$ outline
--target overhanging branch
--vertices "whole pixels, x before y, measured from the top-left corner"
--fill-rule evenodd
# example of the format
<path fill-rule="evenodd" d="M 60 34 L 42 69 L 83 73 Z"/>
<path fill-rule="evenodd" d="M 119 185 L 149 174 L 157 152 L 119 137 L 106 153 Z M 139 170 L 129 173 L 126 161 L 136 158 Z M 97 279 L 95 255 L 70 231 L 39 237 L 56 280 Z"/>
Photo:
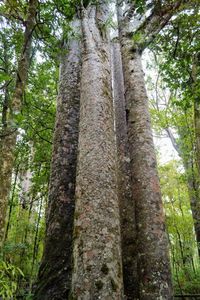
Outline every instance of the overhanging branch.
<path fill-rule="evenodd" d="M 156 0 L 154 4 L 154 10 L 153 8 L 152 12 L 143 22 L 138 28 L 134 34 L 138 34 L 142 36 L 141 40 L 137 44 L 139 49 L 142 51 L 154 40 L 156 36 L 165 26 L 169 21 L 174 14 L 180 9 L 181 5 L 185 3 L 187 1 L 183 0 L 180 0 L 168 5 L 168 3 L 164 5 L 159 9 L 160 5 L 159 6 Z"/>

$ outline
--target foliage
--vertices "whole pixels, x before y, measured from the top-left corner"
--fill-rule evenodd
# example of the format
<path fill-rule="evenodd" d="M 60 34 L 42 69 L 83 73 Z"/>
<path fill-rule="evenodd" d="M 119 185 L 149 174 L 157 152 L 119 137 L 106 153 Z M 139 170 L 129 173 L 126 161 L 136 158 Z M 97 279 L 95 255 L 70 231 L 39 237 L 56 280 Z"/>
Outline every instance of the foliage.
<path fill-rule="evenodd" d="M 0 263 L 0 296 L 4 299 L 11 299 L 15 293 L 17 289 L 17 282 L 19 278 L 24 276 L 22 270 L 21 272 L 20 268 L 14 265 L 7 262 L 1 260 Z"/>
<path fill-rule="evenodd" d="M 172 103 L 176 106 L 178 106 L 185 110 L 193 105 L 192 101 L 193 87 L 193 83 L 192 72 L 195 56 L 199 54 L 200 44 L 199 33 L 200 17 L 198 3 L 194 3 L 193 9 L 190 11 L 184 11 L 175 17 L 157 38 L 155 42 L 152 46 L 152 49 L 158 54 L 162 53 L 159 64 L 159 69 L 163 79 L 167 85 L 171 90 L 178 91 L 180 97 L 172 99 Z"/>
<path fill-rule="evenodd" d="M 171 262 L 174 280 L 174 287 L 177 294 L 184 293 L 199 293 L 199 281 L 200 268 L 198 258 L 197 248 L 195 238 L 193 227 L 194 226 L 191 212 L 188 192 L 187 187 L 187 181 L 180 162 L 172 161 L 159 167 L 159 176 L 160 174 L 162 192 L 164 203 L 168 233 L 170 242 L 170 246 Z"/>
<path fill-rule="evenodd" d="M 194 222 L 191 210 L 191 203 L 195 197 L 197 202 L 199 199 L 197 188 L 199 184 L 199 176 L 197 171 L 195 151 L 194 109 L 194 103 L 195 99 L 194 95 L 198 95 L 199 85 L 199 78 L 197 74 L 195 87 L 192 74 L 193 70 L 195 56 L 199 52 L 200 46 L 198 37 L 199 15 L 195 6 L 190 12 L 184 11 L 175 17 L 163 31 L 157 37 L 157 39 L 151 47 L 154 53 L 153 62 L 154 71 L 156 66 L 157 72 L 156 79 L 148 78 L 148 84 L 150 88 L 151 98 L 151 111 L 154 129 L 161 136 L 169 136 L 181 160 L 179 162 L 173 161 L 160 167 L 160 174 L 162 190 L 166 213 L 167 225 L 170 242 L 170 250 L 173 274 L 175 292 L 178 294 L 185 293 L 199 293 L 199 274 L 200 268 L 196 241 L 194 233 Z M 191 189 L 191 181 L 193 185 L 193 192 Z"/>
<path fill-rule="evenodd" d="M 52 55 L 52 51 L 46 51 L 45 42 L 51 43 L 51 38 L 58 43 L 60 39 L 51 36 L 51 30 L 40 38 L 39 40 L 35 31 L 34 36 L 34 46 L 29 75 L 29 80 L 23 98 L 23 104 L 21 112 L 16 118 L 16 125 L 19 129 L 19 133 L 15 153 L 15 157 L 12 186 L 8 208 L 8 219 L 6 231 L 6 239 L 3 250 L 3 256 L 5 264 L 9 263 L 23 272 L 23 277 L 18 276 L 12 285 L 12 292 L 10 285 L 4 293 L 9 294 L 6 299 L 16 296 L 27 297 L 35 280 L 42 254 L 45 225 L 45 219 L 44 221 L 50 166 L 52 139 L 54 124 L 58 77 L 57 56 Z M 18 15 L 22 17 L 21 10 L 26 8 L 11 7 L 16 16 L 4 18 L 0 38 L 0 46 L 4 51 L 4 59 L 0 59 L 0 67 L 3 73 L 1 85 L 7 85 L 8 107 L 9 108 L 16 75 L 16 63 L 20 52 L 22 39 L 21 34 L 23 31 L 23 24 Z M 0 93 L 0 117 L 3 112 L 3 108 L 5 105 L 5 88 Z M 53 17 L 40 10 L 42 19 L 47 26 L 46 18 L 48 22 L 53 21 Z M 10 7 L 6 1 L 5 14 Z M 57 15 L 60 14 L 54 6 Z M 62 30 L 60 30 L 60 35 L 62 35 Z M 4 124 L 1 122 L 0 127 Z M 6 113 L 10 113 L 8 109 Z"/>
<path fill-rule="evenodd" d="M 185 294 L 199 294 L 200 292 L 200 288 L 199 284 L 200 280 L 200 269 L 195 270 L 195 272 L 193 268 L 188 268 L 185 270 L 181 270 L 178 274 L 178 276 L 174 274 L 174 285 L 175 293 L 180 294 L 180 293 Z M 187 272 L 187 278 L 185 273 L 185 272 Z"/>

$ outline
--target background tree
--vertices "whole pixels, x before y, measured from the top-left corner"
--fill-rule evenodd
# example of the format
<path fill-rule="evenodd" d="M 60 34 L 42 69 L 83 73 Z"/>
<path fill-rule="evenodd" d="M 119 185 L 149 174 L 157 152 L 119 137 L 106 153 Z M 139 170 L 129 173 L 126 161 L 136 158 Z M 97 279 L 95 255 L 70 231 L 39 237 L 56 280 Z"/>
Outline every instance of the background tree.
<path fill-rule="evenodd" d="M 16 143 L 17 133 L 17 128 L 14 124 L 16 123 L 16 116 L 19 114 L 22 107 L 23 96 L 27 79 L 30 62 L 31 55 L 32 41 L 32 36 L 34 29 L 36 21 L 37 8 L 38 0 L 30 0 L 28 6 L 28 10 L 25 16 L 24 21 L 25 30 L 24 32 L 22 46 L 20 56 L 18 63 L 18 67 L 16 73 L 16 79 L 15 88 L 11 99 L 9 105 L 7 98 L 4 102 L 3 120 L 3 130 L 1 134 L 1 140 L 0 147 L 1 159 L 0 163 L 1 167 L 0 172 L 0 179 L 1 183 L 0 192 L 0 216 L 1 214 L 0 223 L 0 247 L 2 247 L 2 242 L 4 238 L 4 234 L 6 215 L 8 196 L 9 196 L 11 180 L 13 163 L 14 159 L 14 152 Z M 14 13 L 16 9 L 17 11 L 17 6 L 14 5 Z M 12 6 L 8 8 L 12 11 Z M 5 4 L 5 11 L 7 9 Z M 7 91 L 4 92 L 7 94 Z"/>
<path fill-rule="evenodd" d="M 175 292 L 178 294 L 192 294 L 199 293 L 199 284 L 197 283 L 199 280 L 199 268 L 198 255 L 195 238 L 194 229 L 194 225 L 190 207 L 190 198 L 187 187 L 187 178 L 183 172 L 181 162 L 172 161 L 159 168 L 159 173 L 161 180 L 161 186 L 165 209 L 168 233 L 170 244 L 171 263 L 173 274 Z"/>
<path fill-rule="evenodd" d="M 162 35 L 159 35 L 157 45 L 152 46 L 158 55 L 161 53 L 161 59 L 158 59 L 158 65 L 160 76 L 165 83 L 165 87 L 169 88 L 171 95 L 166 108 L 161 110 L 159 114 L 163 116 L 163 125 L 173 144 L 179 155 L 182 159 L 186 174 L 191 206 L 194 222 L 197 243 L 200 244 L 200 219 L 199 178 L 198 155 L 199 151 L 198 144 L 198 128 L 199 118 L 198 114 L 199 84 L 199 79 L 197 73 L 197 59 L 199 51 L 199 39 L 198 26 L 199 22 L 198 3 L 194 4 L 189 15 L 185 12 L 180 13 L 177 18 L 170 23 Z M 173 130 L 170 130 L 170 125 L 179 137 L 173 136 Z M 171 44 L 167 42 L 172 38 L 175 42 Z"/>

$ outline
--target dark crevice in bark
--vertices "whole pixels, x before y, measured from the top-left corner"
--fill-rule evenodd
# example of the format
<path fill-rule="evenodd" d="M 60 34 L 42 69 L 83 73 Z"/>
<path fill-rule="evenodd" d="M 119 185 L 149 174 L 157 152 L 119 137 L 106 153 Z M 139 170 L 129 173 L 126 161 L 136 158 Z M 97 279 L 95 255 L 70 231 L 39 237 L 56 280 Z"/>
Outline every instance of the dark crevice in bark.
<path fill-rule="evenodd" d="M 129 113 L 128 109 L 125 109 L 124 88 L 124 83 L 122 69 L 121 53 L 119 41 L 112 42 L 112 50 L 111 54 L 112 60 L 113 86 L 115 117 L 116 139 L 117 143 L 118 165 L 118 190 L 120 209 L 121 228 L 122 248 L 123 277 L 124 285 L 124 292 L 127 299 L 136 299 L 138 296 L 137 265 L 136 243 L 137 241 L 136 237 L 135 210 L 135 203 L 133 202 L 131 186 L 130 157 L 128 145 L 127 124 Z"/>

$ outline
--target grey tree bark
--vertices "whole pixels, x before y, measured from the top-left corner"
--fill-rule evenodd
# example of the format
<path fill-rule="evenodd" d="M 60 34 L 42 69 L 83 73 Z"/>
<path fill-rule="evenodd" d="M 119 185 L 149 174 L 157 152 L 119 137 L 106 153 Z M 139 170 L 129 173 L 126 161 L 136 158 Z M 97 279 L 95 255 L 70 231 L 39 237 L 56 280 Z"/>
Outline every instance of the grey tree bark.
<path fill-rule="evenodd" d="M 16 142 L 17 133 L 17 129 L 16 124 L 13 128 L 13 124 L 15 124 L 15 115 L 19 114 L 22 107 L 23 94 L 25 89 L 28 73 L 29 68 L 33 33 L 36 21 L 36 17 L 37 11 L 38 0 L 29 0 L 27 18 L 25 22 L 25 29 L 23 43 L 21 52 L 21 56 L 19 60 L 16 78 L 16 83 L 15 88 L 9 109 L 9 116 L 5 117 L 4 115 L 4 126 L 3 131 L 0 135 L 0 183 L 1 181 L 0 190 L 0 250 L 2 246 L 4 238 L 5 231 L 6 215 L 9 195 L 11 183 L 12 171 L 14 159 L 14 153 Z"/>
<path fill-rule="evenodd" d="M 111 91 L 110 52 L 108 34 L 106 26 L 106 21 L 108 17 L 108 4 L 106 0 L 99 1 L 97 5 L 91 4 L 86 8 L 82 7 L 83 56 L 81 84 L 79 144 L 79 151 L 76 186 L 76 202 L 74 232 L 74 251 L 73 255 L 74 265 L 72 285 L 72 299 L 103 299 L 107 300 L 116 299 L 122 299 L 123 295 L 123 287 L 121 255 L 120 222 L 117 192 L 116 145 L 114 129 L 113 110 L 113 101 Z"/>
<path fill-rule="evenodd" d="M 35 293 L 35 299 L 68 299 L 69 291 L 71 288 L 72 264 L 73 223 L 75 200 L 75 186 L 77 158 L 79 114 L 80 94 L 81 47 L 81 42 L 79 38 L 71 36 L 68 41 L 61 58 L 60 67 L 59 92 L 57 100 L 57 108 L 56 121 L 54 135 L 50 182 L 46 224 L 46 232 L 44 252 L 39 272 L 37 287 Z M 75 16 L 71 27 L 80 35 L 80 22 Z M 66 49 L 68 52 L 66 55 Z"/>
<path fill-rule="evenodd" d="M 144 45 L 135 45 L 129 31 L 129 18 L 122 16 L 120 6 L 118 6 L 119 34 L 122 55 L 125 89 L 126 112 L 127 116 L 128 136 L 130 151 L 131 166 L 132 186 L 132 193 L 135 204 L 136 216 L 138 264 L 139 294 L 139 298 L 143 300 L 168 299 L 173 299 L 167 236 L 165 230 L 165 223 L 158 174 L 150 120 L 150 116 L 148 108 L 148 100 L 145 87 L 144 76 L 141 61 L 141 56 Z M 150 30 L 150 23 L 141 27 L 144 34 Z M 156 16 L 152 14 L 152 18 L 148 21 L 155 25 Z M 149 36 L 150 39 L 152 33 Z"/>
<path fill-rule="evenodd" d="M 118 191 L 120 211 L 121 227 L 122 251 L 123 274 L 124 288 L 124 293 L 127 299 L 137 299 L 138 297 L 137 263 L 137 259 L 136 244 L 137 240 L 136 235 L 135 212 L 135 204 L 132 195 L 131 181 L 130 162 L 130 156 L 128 144 L 126 117 L 124 93 L 124 82 L 122 66 L 120 45 L 118 38 L 113 40 L 112 45 L 112 50 L 111 54 L 112 60 L 113 88 L 115 115 L 115 120 L 116 136 L 118 160 Z"/>

